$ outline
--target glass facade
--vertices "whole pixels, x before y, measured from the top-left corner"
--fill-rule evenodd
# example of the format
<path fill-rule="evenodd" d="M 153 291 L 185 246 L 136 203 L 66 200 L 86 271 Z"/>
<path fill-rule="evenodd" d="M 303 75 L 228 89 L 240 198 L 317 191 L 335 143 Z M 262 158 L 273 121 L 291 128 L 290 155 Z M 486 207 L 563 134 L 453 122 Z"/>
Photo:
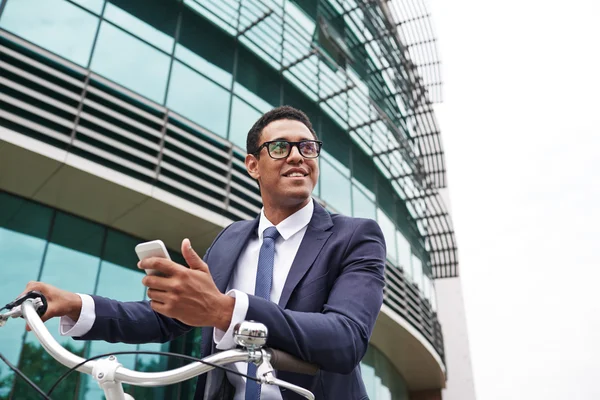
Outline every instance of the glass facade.
<path fill-rule="evenodd" d="M 30 280 L 39 280 L 73 292 L 94 294 L 126 301 L 137 301 L 145 299 L 145 289 L 141 283 L 143 273 L 136 268 L 137 258 L 133 249 L 142 240 L 77 217 L 0 191 L 0 256 L 3 278 L 0 282 L 0 289 L 6 299 L 16 298 Z M 10 320 L 0 332 L 0 352 L 12 363 L 16 365 L 46 392 L 67 369 L 55 361 L 42 349 L 34 335 L 25 331 L 25 322 L 21 319 Z M 49 330 L 61 344 L 74 353 L 88 357 L 113 351 L 144 350 L 198 353 L 200 336 L 200 330 L 194 331 L 169 344 L 153 344 L 137 345 L 115 344 L 99 341 L 90 342 L 78 341 L 59 335 L 59 319 L 53 319 L 45 323 Z M 97 385 L 89 376 L 75 373 L 61 383 L 53 394 L 53 398 L 68 399 L 103 399 L 103 394 Z M 16 378 L 5 365 L 0 365 L 0 399 L 38 399 L 39 395 L 20 379 Z M 158 389 L 130 388 L 129 392 L 138 398 L 186 398 L 193 390 L 194 380 L 186 383 Z M 126 367 L 149 371 L 165 369 L 174 363 L 152 355 L 122 355 L 118 360 Z M 182 262 L 181 255 L 170 249 L 172 259 Z M 176 397 L 174 393 L 179 393 L 184 397 Z"/>
<path fill-rule="evenodd" d="M 404 379 L 385 355 L 375 347 L 370 346 L 361 364 L 361 369 L 363 380 L 365 384 L 369 398 L 379 400 L 410 400 L 407 383 Z"/>
<path fill-rule="evenodd" d="M 405 160 L 396 160 L 390 155 L 374 161 L 364 153 L 386 150 L 393 142 L 389 128 L 381 120 L 365 130 L 353 141 L 348 140 L 348 126 L 366 121 L 358 117 L 370 109 L 357 107 L 372 94 L 356 72 L 352 72 L 358 81 L 350 83 L 326 59 L 312 55 L 304 60 L 317 27 L 314 12 L 330 13 L 328 2 L 318 2 L 318 10 L 302 1 L 273 1 L 270 5 L 275 10 L 282 5 L 282 17 L 289 25 L 284 29 L 272 19 L 261 29 L 251 29 L 241 41 L 236 43 L 230 29 L 233 25 L 223 13 L 237 18 L 236 10 L 225 4 L 220 8 L 207 2 L 184 1 L 180 8 L 168 0 L 139 1 L 127 0 L 95 1 L 43 0 L 8 0 L 0 17 L 0 27 L 47 49 L 176 112 L 244 149 L 247 130 L 262 113 L 279 104 L 291 104 L 305 111 L 311 118 L 320 137 L 324 142 L 320 181 L 316 193 L 331 209 L 340 213 L 377 219 L 384 230 L 388 247 L 388 259 L 394 265 L 414 254 L 423 262 L 400 264 L 409 277 L 431 275 L 427 262 L 427 253 L 409 208 L 388 179 L 390 168 L 398 164 L 397 173 L 409 167 Z M 237 25 L 248 26 L 268 10 L 260 5 L 243 1 Z M 297 62 L 282 74 L 275 68 Z M 357 87 L 347 92 L 340 93 L 350 84 Z M 330 100 L 317 104 L 317 98 L 329 98 L 335 94 Z M 282 47 L 274 35 L 290 45 Z M 400 246 L 397 241 L 409 242 L 411 246 Z M 351 32 L 356 31 L 355 21 L 350 23 Z M 354 104 L 354 112 L 350 113 L 350 104 Z"/>
<path fill-rule="evenodd" d="M 314 193 L 333 212 L 378 220 L 386 238 L 389 266 L 402 270 L 404 277 L 435 310 L 435 295 L 428 251 L 424 239 L 423 207 L 407 203 L 407 193 L 416 189 L 410 178 L 415 166 L 407 153 L 421 154 L 405 116 L 409 107 L 388 76 L 372 70 L 385 68 L 380 59 L 382 51 L 370 35 L 362 9 L 354 0 L 175 1 L 171 0 L 5 0 L 0 8 L 0 27 L 96 74 L 157 105 L 162 106 L 238 147 L 232 153 L 241 160 L 248 130 L 260 115 L 274 106 L 289 104 L 307 112 L 324 147 L 320 162 L 321 176 Z M 130 290 L 140 278 L 132 248 L 138 240 L 87 221 L 2 193 L 6 216 L 0 213 L 0 261 L 18 262 L 18 271 L 10 271 L 5 293 L 9 294 L 32 279 L 58 283 L 67 290 L 111 296 L 123 300 L 141 299 L 144 295 L 141 284 L 139 294 Z M 40 355 L 33 339 L 14 323 L 0 343 L 0 350 L 21 366 L 27 366 L 32 354 Z M 118 349 L 161 348 L 68 341 L 73 350 L 87 355 Z M 0 398 L 27 398 L 28 389 L 12 382 L 12 377 L 0 370 Z M 100 394 L 87 380 L 70 379 L 65 393 L 75 391 L 78 398 L 99 398 Z M 160 367 L 163 361 L 150 357 L 121 357 L 124 365 L 145 368 Z M 352 53 L 353 63 L 340 62 L 338 49 L 327 38 L 338 34 Z M 190 335 L 170 345 L 194 353 L 199 338 Z M 384 389 L 369 389 L 374 399 L 387 398 Z M 398 136 L 406 139 L 409 149 L 401 152 Z M 35 372 L 42 387 L 48 380 L 43 373 Z M 176 392 L 185 394 L 191 389 L 183 384 Z M 71 282 L 64 277 L 74 270 L 78 272 Z M 204 187 L 195 187 L 204 194 L 212 193 Z M 210 169 L 211 173 L 222 174 L 222 170 Z M 159 399 L 167 392 L 154 392 Z M 171 164 L 184 168 L 173 158 Z M 178 182 L 189 188 L 194 184 Z M 396 71 L 407 79 L 405 71 Z M 376 117 L 383 111 L 385 118 Z"/>

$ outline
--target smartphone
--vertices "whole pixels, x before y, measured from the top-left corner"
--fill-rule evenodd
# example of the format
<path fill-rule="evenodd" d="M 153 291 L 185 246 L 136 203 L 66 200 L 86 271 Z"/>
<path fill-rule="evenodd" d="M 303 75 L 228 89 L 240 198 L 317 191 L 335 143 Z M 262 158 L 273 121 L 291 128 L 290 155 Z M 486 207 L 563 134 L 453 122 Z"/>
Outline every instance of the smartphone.
<path fill-rule="evenodd" d="M 151 241 L 138 244 L 135 248 L 135 251 L 140 261 L 146 258 L 151 257 L 158 257 L 165 258 L 171 261 L 171 259 L 164 243 L 160 240 L 155 240 Z M 164 276 L 164 274 L 158 271 L 151 269 L 145 269 L 146 274 L 151 275 Z"/>

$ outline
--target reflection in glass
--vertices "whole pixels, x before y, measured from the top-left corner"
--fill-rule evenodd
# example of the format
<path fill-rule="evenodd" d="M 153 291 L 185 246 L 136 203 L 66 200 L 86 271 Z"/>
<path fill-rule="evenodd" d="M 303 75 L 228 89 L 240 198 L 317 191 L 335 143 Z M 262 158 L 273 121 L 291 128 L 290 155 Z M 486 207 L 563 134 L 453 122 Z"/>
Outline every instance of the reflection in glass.
<path fill-rule="evenodd" d="M 158 103 L 163 104 L 170 61 L 169 56 L 107 22 L 102 22 L 91 65 L 92 70 Z"/>
<path fill-rule="evenodd" d="M 333 207 L 340 213 L 346 215 L 352 215 L 351 194 L 351 187 L 350 180 L 332 166 L 329 162 L 322 158 L 320 163 L 321 169 L 320 173 L 321 185 L 321 198 Z"/>
<path fill-rule="evenodd" d="M 33 43 L 49 50 L 69 60 L 82 66 L 87 66 L 94 37 L 98 24 L 98 18 L 76 6 L 63 0 L 11 0 L 6 3 L 0 22 L 0 27 L 20 36 Z"/>
<path fill-rule="evenodd" d="M 188 67 L 177 61 L 174 61 L 167 99 L 167 106 L 177 112 L 194 122 L 223 137 L 226 137 L 227 121 L 229 106 L 229 100 L 230 92 Z"/>

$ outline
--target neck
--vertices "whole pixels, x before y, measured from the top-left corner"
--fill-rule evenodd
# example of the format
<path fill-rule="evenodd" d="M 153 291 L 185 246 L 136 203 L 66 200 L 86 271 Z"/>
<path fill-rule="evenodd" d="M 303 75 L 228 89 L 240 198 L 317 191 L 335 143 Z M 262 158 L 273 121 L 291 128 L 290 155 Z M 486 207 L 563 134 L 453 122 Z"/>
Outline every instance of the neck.
<path fill-rule="evenodd" d="M 264 207 L 264 213 L 267 218 L 273 225 L 277 225 L 284 220 L 307 205 L 309 201 L 313 201 L 311 197 L 300 203 L 295 204 L 291 205 L 286 205 L 276 204 L 278 205 L 263 203 Z"/>

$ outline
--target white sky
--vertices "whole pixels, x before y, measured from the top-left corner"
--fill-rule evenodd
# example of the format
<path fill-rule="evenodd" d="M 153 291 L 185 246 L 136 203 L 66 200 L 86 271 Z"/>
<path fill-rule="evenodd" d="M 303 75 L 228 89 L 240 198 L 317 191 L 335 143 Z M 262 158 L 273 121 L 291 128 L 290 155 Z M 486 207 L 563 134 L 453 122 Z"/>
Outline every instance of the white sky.
<path fill-rule="evenodd" d="M 458 243 L 477 399 L 600 400 L 600 0 L 544 1 L 515 0 L 493 1 L 455 0 L 429 0 L 443 65 L 444 103 L 436 107 L 446 153 L 453 218 Z"/>

